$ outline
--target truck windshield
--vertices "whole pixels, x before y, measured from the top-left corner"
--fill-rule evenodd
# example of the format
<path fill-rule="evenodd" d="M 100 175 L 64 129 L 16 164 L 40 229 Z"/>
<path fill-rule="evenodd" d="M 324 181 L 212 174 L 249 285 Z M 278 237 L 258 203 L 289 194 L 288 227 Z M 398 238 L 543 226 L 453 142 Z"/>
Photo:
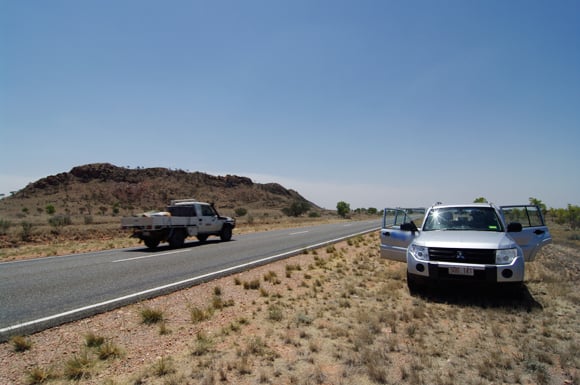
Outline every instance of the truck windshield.
<path fill-rule="evenodd" d="M 503 229 L 501 222 L 498 218 L 495 210 L 491 207 L 443 207 L 431 210 L 422 229 L 423 231 L 444 230 L 463 230 L 486 231 L 492 231 L 501 232 Z"/>

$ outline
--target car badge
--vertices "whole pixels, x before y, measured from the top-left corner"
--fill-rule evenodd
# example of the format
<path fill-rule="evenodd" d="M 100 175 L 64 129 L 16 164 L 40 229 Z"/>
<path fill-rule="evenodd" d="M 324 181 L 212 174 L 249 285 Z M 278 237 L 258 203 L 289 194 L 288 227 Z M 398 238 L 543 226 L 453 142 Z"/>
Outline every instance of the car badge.
<path fill-rule="evenodd" d="M 457 251 L 456 259 L 463 260 L 465 259 L 465 256 L 464 256 L 462 251 Z"/>

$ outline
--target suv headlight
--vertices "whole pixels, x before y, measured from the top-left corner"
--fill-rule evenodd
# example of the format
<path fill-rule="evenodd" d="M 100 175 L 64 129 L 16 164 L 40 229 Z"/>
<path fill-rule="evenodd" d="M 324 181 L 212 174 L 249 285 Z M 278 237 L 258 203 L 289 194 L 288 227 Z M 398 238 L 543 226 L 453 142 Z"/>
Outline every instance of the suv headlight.
<path fill-rule="evenodd" d="M 429 255 L 428 248 L 423 246 L 420 246 L 413 244 L 409 246 L 409 251 L 414 258 L 419 260 L 428 261 L 429 259 Z"/>
<path fill-rule="evenodd" d="M 496 264 L 501 265 L 511 264 L 517 257 L 517 250 L 516 248 L 512 248 L 510 249 L 501 249 L 496 251 Z"/>

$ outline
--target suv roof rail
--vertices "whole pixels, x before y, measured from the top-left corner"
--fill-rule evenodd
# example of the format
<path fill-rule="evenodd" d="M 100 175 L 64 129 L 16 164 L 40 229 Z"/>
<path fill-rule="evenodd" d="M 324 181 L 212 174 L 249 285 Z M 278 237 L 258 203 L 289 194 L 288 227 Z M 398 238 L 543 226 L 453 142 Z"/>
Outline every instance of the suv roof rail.
<path fill-rule="evenodd" d="M 170 201 L 170 205 L 183 204 L 191 203 L 189 204 L 197 203 L 197 200 L 194 198 L 191 198 L 187 199 L 180 199 L 172 200 Z"/>

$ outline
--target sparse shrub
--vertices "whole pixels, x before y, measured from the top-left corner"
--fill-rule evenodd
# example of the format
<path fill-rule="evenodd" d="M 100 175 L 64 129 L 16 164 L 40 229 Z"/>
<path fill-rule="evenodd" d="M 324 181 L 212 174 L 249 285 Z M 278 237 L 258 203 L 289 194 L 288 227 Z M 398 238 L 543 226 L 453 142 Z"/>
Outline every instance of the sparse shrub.
<path fill-rule="evenodd" d="M 171 334 L 171 330 L 167 327 L 167 325 L 165 321 L 161 321 L 159 327 L 159 334 L 162 335 L 166 335 Z"/>
<path fill-rule="evenodd" d="M 295 201 L 288 207 L 284 208 L 281 210 L 285 215 L 294 217 L 298 217 L 303 214 L 309 211 L 310 209 L 310 204 L 306 202 L 302 201 Z"/>
<path fill-rule="evenodd" d="M 30 350 L 32 346 L 32 342 L 29 338 L 22 336 L 15 336 L 10 339 L 10 343 L 11 343 L 15 352 L 24 352 Z"/>
<path fill-rule="evenodd" d="M 204 333 L 200 332 L 197 336 L 194 348 L 192 350 L 192 355 L 197 356 L 201 356 L 209 352 L 210 352 L 213 347 L 214 344 L 211 338 L 207 337 Z"/>
<path fill-rule="evenodd" d="M 235 215 L 239 217 L 242 217 L 246 215 L 247 213 L 247 209 L 240 207 L 235 209 Z"/>
<path fill-rule="evenodd" d="M 94 223 L 94 220 L 92 215 L 85 215 L 84 218 L 84 223 L 85 225 L 89 225 Z"/>
<path fill-rule="evenodd" d="M 121 349 L 115 344 L 111 341 L 108 341 L 98 346 L 97 353 L 99 359 L 104 360 L 121 356 Z"/>
<path fill-rule="evenodd" d="M 2 219 L 0 219 L 0 235 L 6 235 L 9 229 L 12 225 L 10 221 Z"/>
<path fill-rule="evenodd" d="M 273 321 L 281 321 L 283 318 L 283 314 L 282 310 L 279 306 L 275 305 L 271 305 L 268 310 L 268 318 Z"/>
<path fill-rule="evenodd" d="M 93 332 L 89 332 L 89 333 L 85 335 L 85 345 L 88 347 L 98 347 L 102 345 L 105 341 L 105 337 L 95 335 Z"/>
<path fill-rule="evenodd" d="M 22 231 L 21 236 L 21 240 L 27 242 L 25 241 L 30 241 L 32 234 L 33 224 L 29 222 L 24 221 L 22 222 L 21 223 Z"/>
<path fill-rule="evenodd" d="M 170 358 L 165 357 L 161 357 L 156 363 L 153 367 L 153 372 L 156 376 L 161 377 L 175 372 L 174 364 L 172 359 Z"/>
<path fill-rule="evenodd" d="M 73 380 L 79 380 L 91 377 L 91 369 L 94 363 L 90 358 L 87 351 L 84 351 L 80 354 L 74 356 L 66 362 L 64 369 L 64 374 L 66 378 Z"/>
<path fill-rule="evenodd" d="M 222 290 L 221 287 L 217 286 L 215 287 L 214 288 L 214 295 L 219 296 L 223 295 L 222 294 Z"/>
<path fill-rule="evenodd" d="M 55 377 L 53 370 L 50 368 L 46 368 L 35 366 L 27 371 L 27 385 L 36 385 L 43 384 L 49 381 Z"/>
<path fill-rule="evenodd" d="M 52 227 L 57 228 L 67 226 L 72 224 L 72 221 L 70 215 L 57 215 L 48 219 L 48 222 Z"/>
<path fill-rule="evenodd" d="M 290 278 L 292 274 L 293 271 L 299 271 L 301 270 L 301 266 L 298 264 L 288 264 L 285 266 L 286 276 L 288 278 Z"/>
<path fill-rule="evenodd" d="M 141 313 L 142 323 L 147 324 L 155 324 L 162 321 L 164 319 L 162 310 L 156 309 L 155 309 L 148 307 L 141 309 Z"/>
<path fill-rule="evenodd" d="M 246 290 L 252 289 L 253 290 L 258 290 L 260 287 L 260 283 L 259 279 L 255 279 L 249 282 L 245 281 L 243 285 Z"/>
<path fill-rule="evenodd" d="M 193 323 L 196 323 L 204 321 L 210 318 L 213 314 L 211 309 L 201 309 L 197 307 L 192 307 L 190 311 L 191 319 Z"/>
<path fill-rule="evenodd" d="M 260 356 L 265 354 L 267 346 L 266 345 L 264 341 L 258 336 L 256 336 L 249 339 L 246 346 L 246 353 Z"/>
<path fill-rule="evenodd" d="M 50 204 L 45 207 L 46 214 L 47 213 L 49 215 L 54 215 L 56 211 L 54 205 Z"/>
<path fill-rule="evenodd" d="M 268 273 L 263 276 L 265 282 L 269 282 L 272 284 L 276 285 L 281 283 L 281 282 L 278 278 L 276 272 L 272 271 L 269 271 Z"/>
<path fill-rule="evenodd" d="M 228 300 L 224 300 L 221 296 L 215 295 L 214 296 L 212 300 L 212 305 L 213 309 L 218 310 L 220 310 L 226 307 L 229 307 L 234 305 L 234 301 L 232 299 Z"/>

